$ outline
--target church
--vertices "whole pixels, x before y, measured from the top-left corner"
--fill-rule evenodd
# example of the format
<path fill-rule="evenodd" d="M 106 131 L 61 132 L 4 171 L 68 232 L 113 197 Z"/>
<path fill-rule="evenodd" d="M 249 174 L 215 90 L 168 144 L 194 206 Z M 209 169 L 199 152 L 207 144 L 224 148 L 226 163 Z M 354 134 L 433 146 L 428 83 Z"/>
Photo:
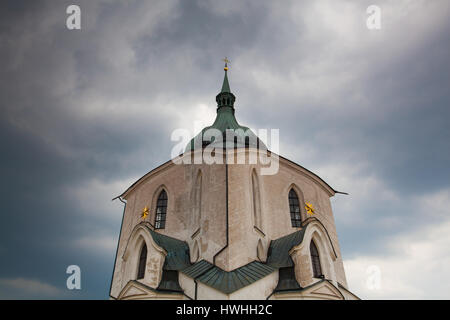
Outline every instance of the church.
<path fill-rule="evenodd" d="M 359 298 L 348 289 L 330 198 L 338 192 L 317 175 L 296 163 L 271 152 L 250 129 L 239 124 L 235 115 L 235 97 L 229 87 L 227 60 L 221 92 L 216 96 L 217 114 L 214 124 L 205 128 L 187 144 L 184 151 L 176 160 L 172 159 L 147 173 L 116 198 L 125 203 L 110 292 L 111 299 L 129 300 L 162 299 L 222 300 L 251 299 L 257 300 L 284 299 L 354 300 Z M 278 162 L 276 174 L 264 174 L 267 164 L 259 155 L 265 152 Z M 203 158 L 207 151 L 220 161 L 194 161 Z"/>

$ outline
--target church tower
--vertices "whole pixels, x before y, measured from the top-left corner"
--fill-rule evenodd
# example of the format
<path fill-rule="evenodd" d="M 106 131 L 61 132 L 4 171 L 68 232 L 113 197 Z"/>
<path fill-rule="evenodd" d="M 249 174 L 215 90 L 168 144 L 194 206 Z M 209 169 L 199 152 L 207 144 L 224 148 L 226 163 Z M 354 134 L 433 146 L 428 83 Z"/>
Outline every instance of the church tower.
<path fill-rule="evenodd" d="M 204 129 L 188 143 L 183 154 L 150 171 L 117 197 L 126 203 L 117 251 L 110 294 L 112 299 L 347 299 L 359 299 L 348 290 L 330 199 L 338 192 L 314 173 L 291 161 L 267 150 L 265 144 L 248 128 L 239 124 L 235 116 L 235 96 L 231 91 L 228 79 L 228 62 L 225 58 L 224 77 L 221 92 L 216 96 L 217 114 L 214 123 Z"/>

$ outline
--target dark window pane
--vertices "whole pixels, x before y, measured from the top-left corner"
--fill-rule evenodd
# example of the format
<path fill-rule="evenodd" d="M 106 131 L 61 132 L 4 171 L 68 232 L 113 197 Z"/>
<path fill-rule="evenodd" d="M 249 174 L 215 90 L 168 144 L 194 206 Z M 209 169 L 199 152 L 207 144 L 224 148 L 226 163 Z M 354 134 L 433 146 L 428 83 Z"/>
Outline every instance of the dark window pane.
<path fill-rule="evenodd" d="M 157 229 L 161 229 L 165 228 L 165 224 L 167 208 L 168 201 L 167 194 L 164 189 L 162 190 L 158 197 L 157 204 L 155 220 L 155 228 Z"/>
<path fill-rule="evenodd" d="M 300 227 L 301 225 L 301 219 L 299 201 L 298 197 L 296 193 L 292 188 L 289 192 L 289 205 L 291 217 L 291 223 L 293 227 Z"/>
<path fill-rule="evenodd" d="M 313 273 L 314 277 L 322 277 L 322 274 L 320 262 L 320 257 L 316 246 L 314 242 L 312 240 L 310 246 L 311 262 L 312 260 Z"/>
<path fill-rule="evenodd" d="M 147 257 L 147 248 L 145 243 L 141 250 L 139 261 L 138 270 L 137 279 L 143 279 L 145 275 L 145 268 Z"/>

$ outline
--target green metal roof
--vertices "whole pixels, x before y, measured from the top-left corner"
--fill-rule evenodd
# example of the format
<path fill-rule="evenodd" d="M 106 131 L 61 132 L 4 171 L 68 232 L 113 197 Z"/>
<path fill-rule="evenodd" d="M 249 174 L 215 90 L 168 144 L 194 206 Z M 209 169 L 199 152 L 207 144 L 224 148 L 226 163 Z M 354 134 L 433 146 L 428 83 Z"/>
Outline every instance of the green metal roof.
<path fill-rule="evenodd" d="M 263 263 L 256 261 L 251 262 L 246 265 L 231 271 L 225 271 L 205 260 L 204 259 L 191 265 L 189 255 L 189 248 L 186 242 L 158 233 L 148 228 L 151 235 L 156 243 L 167 251 L 167 255 L 165 260 L 163 270 L 181 271 L 186 275 L 202 283 L 218 290 L 226 294 L 230 294 L 263 278 L 275 271 L 281 268 L 293 267 L 294 264 L 288 252 L 295 246 L 299 245 L 303 240 L 308 222 L 302 229 L 290 234 L 271 241 L 270 243 L 267 262 Z M 161 281 L 158 289 L 173 290 L 180 290 L 178 282 L 170 278 L 166 281 Z M 295 286 L 278 283 L 279 290 L 288 288 L 293 289 L 300 288 L 297 283 Z M 295 281 L 295 277 L 290 276 L 285 279 Z"/>
<path fill-rule="evenodd" d="M 156 244 L 166 250 L 167 254 L 162 271 L 180 271 L 192 278 L 196 279 L 201 282 L 226 294 L 232 293 L 265 277 L 280 268 L 285 267 L 290 267 L 294 265 L 289 253 L 290 249 L 302 242 L 305 228 L 284 237 L 271 241 L 267 263 L 263 263 L 256 261 L 251 262 L 246 265 L 231 271 L 225 271 L 205 260 L 202 260 L 194 264 L 190 263 L 188 243 L 159 233 L 147 228 Z M 163 281 L 163 278 L 157 289 L 179 291 L 179 287 L 178 282 L 173 280 Z"/>
<path fill-rule="evenodd" d="M 190 264 L 189 252 L 189 248 L 186 242 L 159 233 L 147 228 L 156 244 L 166 250 L 167 254 L 165 260 L 163 268 L 163 277 L 157 289 L 160 290 L 167 290 L 178 291 L 180 290 L 178 282 L 173 275 L 166 271 L 180 271 L 188 276 L 197 280 L 224 293 L 228 294 L 238 290 L 258 280 L 263 278 L 276 270 L 274 267 L 255 261 L 229 272 L 223 270 L 205 260 L 202 260 L 194 264 Z"/>
<path fill-rule="evenodd" d="M 269 248 L 267 261 L 266 263 L 271 266 L 277 268 L 288 267 L 295 266 L 289 254 L 289 252 L 294 246 L 298 245 L 303 241 L 304 233 L 306 226 L 300 230 L 293 233 L 277 239 L 271 241 Z"/>
<path fill-rule="evenodd" d="M 295 271 L 293 266 L 291 267 L 287 267 L 279 268 L 279 276 L 278 283 L 274 291 L 275 292 L 285 291 L 290 290 L 296 290 L 301 289 L 301 287 L 297 281 L 295 275 Z"/>
<path fill-rule="evenodd" d="M 204 260 L 202 260 L 181 271 L 188 276 L 198 280 L 199 281 L 224 293 L 229 294 L 251 284 L 256 281 L 261 279 L 275 271 L 277 269 L 257 261 L 253 261 L 246 265 L 229 272 L 222 269 Z"/>
<path fill-rule="evenodd" d="M 208 270 L 214 267 L 214 265 L 205 260 L 202 260 L 194 264 L 189 267 L 182 270 L 183 273 L 192 278 L 196 278 L 207 271 Z"/>
<path fill-rule="evenodd" d="M 162 278 L 157 289 L 157 290 L 164 291 L 179 292 L 183 292 L 183 290 L 179 284 L 178 277 L 178 272 L 174 270 L 166 270 L 164 269 L 162 273 Z"/>
<path fill-rule="evenodd" d="M 212 137 L 211 141 L 202 141 L 206 131 L 207 132 L 212 135 L 218 132 L 209 131 L 207 130 L 216 129 L 223 135 L 224 148 L 244 147 L 249 146 L 257 148 L 259 147 L 266 149 L 264 144 L 248 127 L 242 126 L 238 123 L 235 117 L 235 112 L 234 105 L 235 97 L 233 93 L 231 93 L 226 70 L 221 91 L 216 97 L 216 101 L 218 105 L 216 118 L 213 124 L 210 126 L 203 128 L 201 132 L 189 142 L 185 149 L 186 152 L 202 148 L 207 145 L 214 143 L 214 137 Z M 234 134 L 237 138 L 236 142 L 233 137 L 228 137 L 233 140 L 226 141 L 226 130 L 233 130 Z"/>
<path fill-rule="evenodd" d="M 156 244 L 166 250 L 167 254 L 163 268 L 166 270 L 181 270 L 189 266 L 190 266 L 189 247 L 187 243 L 183 241 L 161 234 L 154 231 L 148 228 L 151 235 Z"/>
<path fill-rule="evenodd" d="M 205 133 L 212 129 L 218 130 L 222 135 L 224 145 L 221 145 L 225 148 L 244 147 L 249 146 L 257 148 L 257 147 L 266 146 L 259 139 L 248 127 L 242 126 L 238 123 L 234 115 L 234 111 L 228 107 L 223 107 L 217 110 L 217 116 L 213 125 L 206 127 L 195 137 L 190 141 L 186 147 L 186 151 L 190 151 L 200 149 L 204 146 L 202 137 L 206 139 Z M 234 130 L 233 140 L 225 139 L 227 138 L 226 134 L 227 130 Z M 211 145 L 214 146 L 214 137 L 212 137 Z M 234 141 L 234 136 L 236 136 L 238 140 Z M 206 143 L 208 146 L 210 143 Z"/>
<path fill-rule="evenodd" d="M 259 280 L 275 271 L 277 269 L 257 261 L 253 261 L 246 265 L 229 272 L 223 270 L 207 262 L 211 267 L 198 276 L 197 280 L 226 294 L 234 292 Z M 206 263 L 201 261 L 197 263 L 202 263 L 204 268 Z"/>

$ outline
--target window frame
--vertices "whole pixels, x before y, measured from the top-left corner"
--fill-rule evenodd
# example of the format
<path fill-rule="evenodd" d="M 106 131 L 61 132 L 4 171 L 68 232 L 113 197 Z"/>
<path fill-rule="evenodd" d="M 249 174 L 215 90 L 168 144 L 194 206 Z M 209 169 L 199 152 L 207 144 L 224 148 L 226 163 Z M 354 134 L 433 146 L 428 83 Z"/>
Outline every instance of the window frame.
<path fill-rule="evenodd" d="M 154 225 L 155 229 L 165 229 L 168 203 L 168 196 L 166 190 L 162 189 L 159 194 L 156 202 L 155 217 Z"/>
<path fill-rule="evenodd" d="M 136 276 L 136 278 L 137 280 L 144 279 L 145 275 L 145 270 L 147 259 L 148 250 L 146 244 L 145 241 L 140 251 L 138 262 L 137 278 Z"/>
<path fill-rule="evenodd" d="M 321 263 L 320 258 L 320 254 L 318 249 L 317 246 L 313 240 L 311 240 L 310 245 L 310 252 L 311 260 L 313 275 L 314 278 L 324 278 L 322 271 Z"/>
<path fill-rule="evenodd" d="M 288 202 L 290 214 L 291 222 L 291 226 L 296 228 L 301 227 L 302 221 L 302 215 L 300 199 L 297 192 L 293 189 L 295 188 L 290 188 L 288 195 Z M 297 211 L 296 209 L 298 209 L 298 213 Z"/>

